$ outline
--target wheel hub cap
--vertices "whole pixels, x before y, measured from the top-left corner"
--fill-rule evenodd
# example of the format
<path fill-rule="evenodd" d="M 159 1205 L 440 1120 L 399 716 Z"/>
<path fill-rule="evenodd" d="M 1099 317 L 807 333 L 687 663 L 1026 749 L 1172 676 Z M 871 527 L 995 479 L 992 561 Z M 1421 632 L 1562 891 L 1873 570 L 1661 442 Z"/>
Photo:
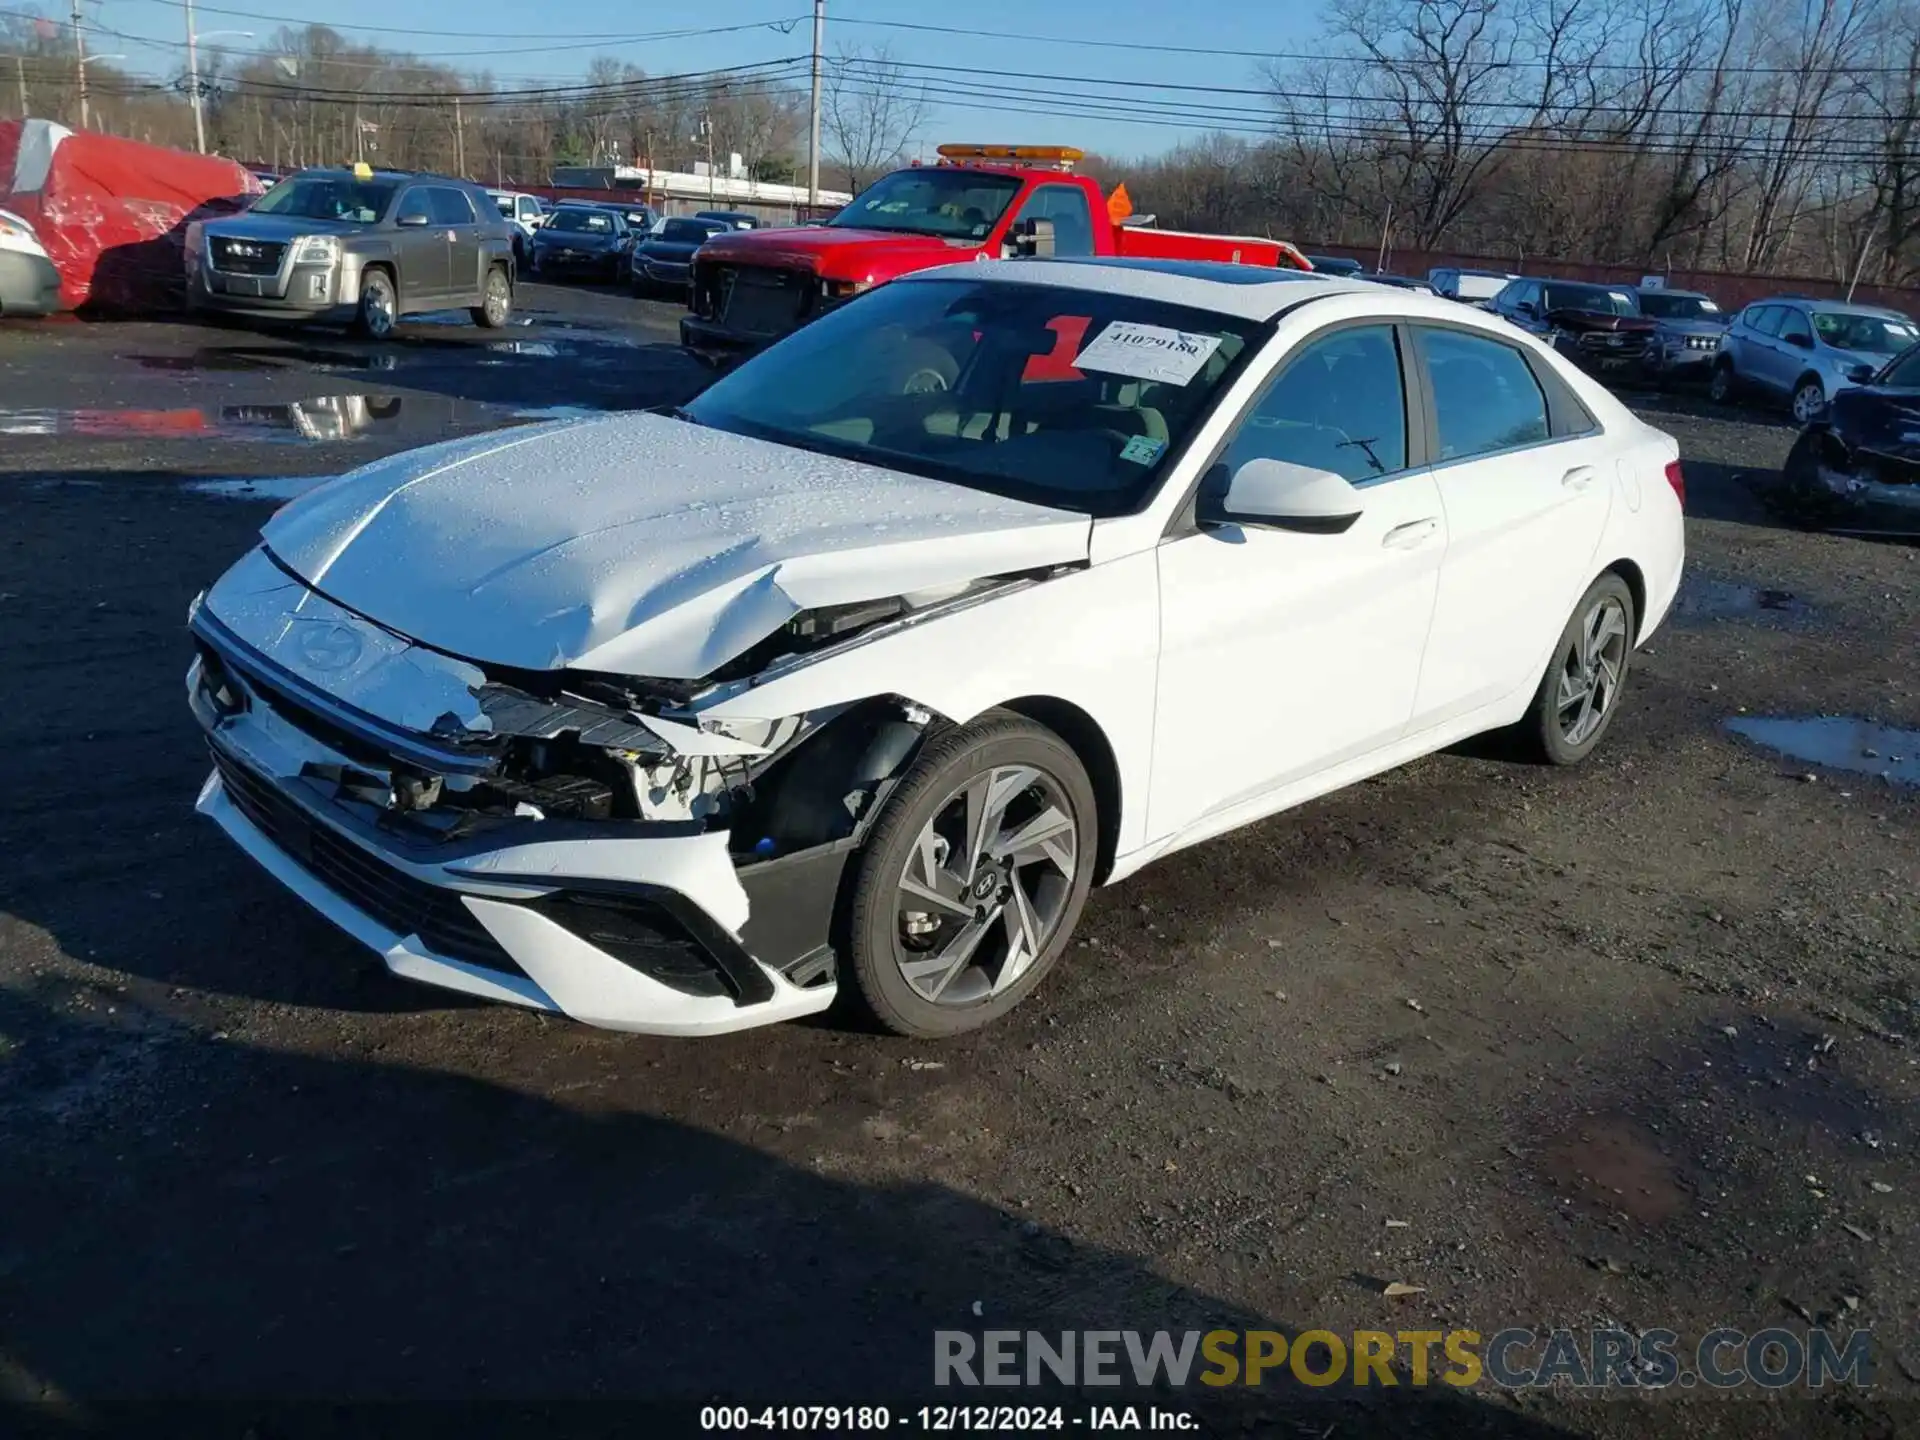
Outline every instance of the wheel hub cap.
<path fill-rule="evenodd" d="M 1596 734 L 1611 713 L 1625 662 L 1627 643 L 1626 613 L 1616 598 L 1603 598 L 1585 615 L 1562 662 L 1556 697 L 1556 716 L 1563 737 L 1569 745 L 1580 746 Z"/>
<path fill-rule="evenodd" d="M 973 1004 L 1001 993 L 1029 971 L 1055 937 L 1072 892 L 1078 864 L 1077 828 L 1063 791 L 1051 777 L 1031 766 L 1002 766 L 973 777 L 944 800 L 921 831 L 898 879 L 896 898 L 896 957 L 901 975 L 921 998 L 943 1005 Z"/>

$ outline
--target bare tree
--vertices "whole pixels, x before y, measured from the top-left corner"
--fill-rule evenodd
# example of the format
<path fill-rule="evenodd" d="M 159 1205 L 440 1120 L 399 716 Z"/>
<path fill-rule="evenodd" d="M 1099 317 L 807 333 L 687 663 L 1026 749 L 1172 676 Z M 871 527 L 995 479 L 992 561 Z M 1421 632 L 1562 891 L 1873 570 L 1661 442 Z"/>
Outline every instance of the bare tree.
<path fill-rule="evenodd" d="M 822 108 L 824 138 L 851 191 L 858 192 L 885 170 L 899 163 L 928 120 L 931 107 L 924 86 L 910 79 L 886 46 L 867 51 L 859 47 L 844 48 L 833 57 L 824 89 Z"/>

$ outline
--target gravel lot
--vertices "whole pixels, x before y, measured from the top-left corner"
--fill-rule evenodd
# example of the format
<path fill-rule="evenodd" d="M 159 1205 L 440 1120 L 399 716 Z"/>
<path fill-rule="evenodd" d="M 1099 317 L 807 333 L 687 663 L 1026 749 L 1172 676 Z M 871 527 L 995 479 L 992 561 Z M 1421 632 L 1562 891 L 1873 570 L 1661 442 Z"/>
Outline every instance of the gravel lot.
<path fill-rule="evenodd" d="M 1206 1414 L 1211 1432 L 1286 1436 L 1887 1435 L 1920 1428 L 1920 844 L 1920 792 L 1878 776 L 1920 758 L 1920 735 L 1834 751 L 1861 774 L 1757 748 L 1725 728 L 1736 717 L 1850 715 L 1920 732 L 1920 549 L 1781 529 L 1755 497 L 1793 438 L 1780 421 L 1649 395 L 1645 411 L 1680 438 L 1688 465 L 1690 576 L 1682 614 L 1638 657 L 1622 717 L 1594 762 L 1572 773 L 1516 765 L 1490 743 L 1435 758 L 1177 857 L 1093 899 L 1081 943 L 1034 1001 L 990 1031 L 935 1049 L 823 1022 L 694 1043 L 623 1037 L 404 985 L 277 888 L 190 809 L 207 765 L 182 695 L 187 601 L 247 545 L 268 504 L 192 485 L 334 472 L 386 452 L 571 406 L 616 407 L 684 398 L 701 376 L 674 348 L 670 307 L 531 284 L 507 339 L 460 325 L 409 324 L 396 344 L 169 324 L 0 323 L 0 1154 L 0 1396 L 15 1417 L 77 1434 L 153 1399 L 218 1399 L 232 1408 L 200 1434 L 339 1433 L 308 1400 L 524 1401 L 521 1434 L 585 1426 L 577 1397 L 894 1401 L 926 1390 L 935 1328 L 1656 1328 L 1873 1327 L 1873 1391 L 1697 1399 L 1287 1387 L 1165 1401 Z M 304 440 L 295 403 L 358 395 L 305 413 L 357 416 L 356 438 Z M 391 1411 L 413 1434 L 452 1411 Z"/>

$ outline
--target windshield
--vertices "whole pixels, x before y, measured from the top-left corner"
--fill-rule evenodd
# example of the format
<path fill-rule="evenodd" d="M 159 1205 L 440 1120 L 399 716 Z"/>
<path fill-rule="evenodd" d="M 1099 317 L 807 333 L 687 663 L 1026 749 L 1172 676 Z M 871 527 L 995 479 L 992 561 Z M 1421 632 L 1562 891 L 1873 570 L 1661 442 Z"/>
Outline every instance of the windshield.
<path fill-rule="evenodd" d="M 923 234 L 958 240 L 984 240 L 1024 184 L 1016 177 L 986 174 L 955 168 L 902 170 L 885 176 L 836 214 L 828 225 Z"/>
<path fill-rule="evenodd" d="M 682 219 L 669 219 L 658 233 L 658 238 L 666 242 L 697 245 L 727 227 L 716 223 Z"/>
<path fill-rule="evenodd" d="M 1613 291 L 1597 287 L 1574 285 L 1549 285 L 1544 289 L 1546 311 L 1569 310 L 1612 315 L 1632 315 L 1637 313 L 1633 300 L 1623 292 Z"/>
<path fill-rule="evenodd" d="M 326 220 L 374 223 L 383 217 L 397 188 L 396 182 L 355 180 L 348 177 L 302 176 L 284 180 L 262 195 L 251 207 L 253 213 Z"/>
<path fill-rule="evenodd" d="M 1642 313 L 1653 318 L 1683 320 L 1722 319 L 1722 313 L 1714 302 L 1705 297 L 1662 292 L 1643 291 L 1638 298 Z"/>
<path fill-rule="evenodd" d="M 1822 341 L 1836 348 L 1867 353 L 1893 355 L 1911 345 L 1920 335 L 1910 322 L 1870 314 L 1815 311 L 1812 317 L 1815 330 Z"/>
<path fill-rule="evenodd" d="M 613 217 L 606 213 L 575 208 L 563 209 L 555 211 L 544 228 L 552 231 L 603 234 L 612 234 L 615 228 Z"/>
<path fill-rule="evenodd" d="M 1904 389 L 1920 389 L 1920 344 L 1916 344 L 1889 365 L 1883 373 L 1878 383 L 1889 388 Z"/>
<path fill-rule="evenodd" d="M 998 494 L 1095 516 L 1130 513 L 1150 494 L 1166 463 L 1203 420 L 1264 329 L 1258 323 L 1117 294 L 1017 283 L 962 280 L 896 282 L 824 315 L 719 380 L 682 412 L 697 424 L 942 479 Z"/>

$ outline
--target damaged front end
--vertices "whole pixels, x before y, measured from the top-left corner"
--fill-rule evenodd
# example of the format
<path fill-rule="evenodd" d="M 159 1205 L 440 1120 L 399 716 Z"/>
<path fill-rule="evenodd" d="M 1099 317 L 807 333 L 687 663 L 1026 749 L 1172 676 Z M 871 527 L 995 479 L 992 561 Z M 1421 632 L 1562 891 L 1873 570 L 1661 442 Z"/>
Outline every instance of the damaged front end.
<path fill-rule="evenodd" d="M 1836 395 L 1826 418 L 1804 429 L 1783 465 L 1779 500 L 1788 517 L 1800 524 L 1837 531 L 1894 537 L 1920 537 L 1920 408 L 1910 399 L 1903 403 L 1866 388 Z"/>
<path fill-rule="evenodd" d="M 769 721 L 703 718 L 699 707 L 839 646 L 1033 579 L 1006 576 L 940 593 L 807 613 L 700 682 L 486 666 L 433 651 L 337 605 L 284 572 L 263 549 L 245 559 L 189 613 L 197 653 L 187 683 L 226 798 L 254 828 L 336 895 L 438 958 L 514 976 L 533 972 L 493 919 L 513 904 L 682 995 L 753 1007 L 786 990 L 830 994 L 834 975 L 831 931 L 845 865 L 935 718 L 903 698 L 882 695 Z M 697 869 L 682 880 L 649 872 L 666 845 Z"/>

